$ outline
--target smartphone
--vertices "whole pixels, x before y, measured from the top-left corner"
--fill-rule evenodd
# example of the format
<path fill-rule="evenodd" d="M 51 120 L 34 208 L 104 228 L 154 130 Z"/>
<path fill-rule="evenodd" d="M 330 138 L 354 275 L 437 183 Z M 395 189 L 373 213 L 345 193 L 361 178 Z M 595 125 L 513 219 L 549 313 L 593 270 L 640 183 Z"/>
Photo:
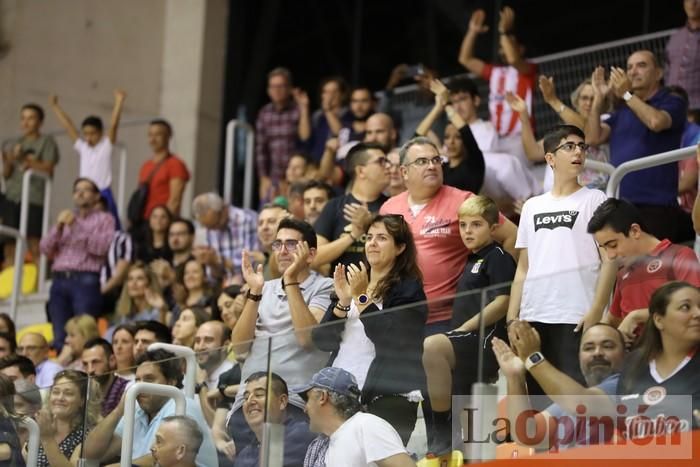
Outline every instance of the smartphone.
<path fill-rule="evenodd" d="M 412 65 L 408 67 L 407 74 L 407 76 L 412 77 L 423 75 L 425 70 L 422 64 L 415 64 L 417 65 Z"/>

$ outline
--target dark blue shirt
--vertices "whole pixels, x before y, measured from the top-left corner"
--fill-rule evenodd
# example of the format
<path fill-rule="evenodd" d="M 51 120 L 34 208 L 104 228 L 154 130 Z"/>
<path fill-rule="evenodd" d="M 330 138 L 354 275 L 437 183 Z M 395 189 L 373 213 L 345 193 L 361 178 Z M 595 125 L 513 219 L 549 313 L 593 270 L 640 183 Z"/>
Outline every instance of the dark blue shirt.
<path fill-rule="evenodd" d="M 665 111 L 671 116 L 672 122 L 671 127 L 658 133 L 651 130 L 638 118 L 628 106 L 623 104 L 621 108 L 613 113 L 606 122 L 611 128 L 610 142 L 611 162 L 616 167 L 625 162 L 679 148 L 686 120 L 686 110 L 683 101 L 678 97 L 671 94 L 665 89 L 661 89 L 645 102 L 656 109 Z M 623 178 L 620 187 L 620 197 L 634 203 L 661 206 L 677 206 L 678 182 L 678 164 L 675 162 L 630 173 Z"/>
<path fill-rule="evenodd" d="M 303 465 L 307 449 L 309 445 L 318 435 L 309 431 L 309 426 L 307 421 L 288 416 L 285 422 L 283 465 L 285 467 L 297 467 Z M 253 443 L 247 446 L 237 454 L 234 462 L 233 467 L 259 467 L 260 444 L 257 438 Z"/>
<path fill-rule="evenodd" d="M 311 127 L 311 135 L 309 139 L 302 142 L 312 161 L 318 165 L 325 149 L 326 140 L 335 136 L 332 133 L 324 113 L 320 110 L 312 115 Z M 346 127 L 351 126 L 354 119 L 350 111 L 346 109 L 341 113 L 339 118 L 341 123 L 341 127 Z"/>

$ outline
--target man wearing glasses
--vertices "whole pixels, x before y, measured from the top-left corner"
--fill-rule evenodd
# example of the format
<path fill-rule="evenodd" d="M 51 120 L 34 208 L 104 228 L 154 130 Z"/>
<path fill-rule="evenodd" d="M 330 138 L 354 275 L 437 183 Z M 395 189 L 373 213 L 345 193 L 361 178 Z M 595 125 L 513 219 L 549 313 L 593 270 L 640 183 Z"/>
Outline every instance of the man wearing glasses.
<path fill-rule="evenodd" d="M 408 190 L 389 199 L 379 211 L 383 214 L 401 214 L 410 226 L 418 252 L 418 263 L 423 275 L 424 289 L 429 301 L 429 314 L 425 332 L 426 336 L 449 331 L 453 299 L 459 278 L 464 269 L 469 251 L 463 246 L 458 227 L 458 207 L 474 193 L 443 185 L 443 165 L 448 161 L 429 138 L 417 137 L 406 142 L 399 151 L 401 172 Z M 501 215 L 493 238 L 517 259 L 513 247 L 515 243 L 516 231 L 514 224 Z"/>
<path fill-rule="evenodd" d="M 316 235 L 309 223 L 291 218 L 285 218 L 280 221 L 276 236 L 271 246 L 282 278 L 265 281 L 262 265 L 253 266 L 249 252 L 245 250 L 242 256 L 243 277 L 249 288 L 246 302 L 238 322 L 232 331 L 231 340 L 235 354 L 249 353 L 241 370 L 241 380 L 246 380 L 251 374 L 271 368 L 291 386 L 298 386 L 307 382 L 313 374 L 325 365 L 329 357 L 328 353 L 316 350 L 311 340 L 311 328 L 320 321 L 331 302 L 330 295 L 333 290 L 333 280 L 322 276 L 311 269 L 311 264 L 316 254 Z M 242 448 L 254 440 L 254 436 L 246 424 L 240 409 L 243 403 L 243 384 L 232 407 L 227 430 L 236 446 Z M 303 417 L 304 402 L 299 396 L 290 396 L 287 411 L 290 416 Z"/>
<path fill-rule="evenodd" d="M 332 272 L 337 264 L 357 264 L 364 259 L 364 237 L 372 217 L 387 199 L 383 192 L 389 182 L 390 163 L 381 146 L 376 143 L 359 143 L 350 150 L 346 158 L 347 172 L 350 178 L 350 190 L 347 194 L 331 199 L 326 205 L 314 225 L 317 234 L 318 251 L 312 264 L 315 269 L 330 263 Z"/>
<path fill-rule="evenodd" d="M 66 335 L 64 329 L 65 323 L 74 316 L 88 313 L 96 317 L 101 310 L 102 300 L 100 289 L 100 269 L 104 262 L 115 231 L 115 220 L 110 214 L 96 208 L 100 195 L 98 188 L 90 179 L 78 178 L 73 185 L 74 210 L 62 210 L 58 215 L 57 222 L 41 240 L 40 245 L 41 252 L 46 255 L 53 261 L 52 270 L 53 281 L 49 295 L 48 312 L 51 318 L 54 336 L 54 346 L 60 353 Z"/>
<path fill-rule="evenodd" d="M 577 180 L 584 167 L 588 145 L 584 141 L 586 136 L 577 126 L 561 125 L 546 134 L 543 141 L 546 162 L 554 173 L 553 187 L 550 192 L 531 198 L 524 204 L 519 225 L 516 246 L 519 250 L 519 261 L 511 290 L 506 327 L 518 320 L 527 321 L 539 334 L 542 344 L 541 352 L 554 366 L 581 383 L 585 383 L 577 357 L 581 333 L 600 320 L 611 292 L 616 270 L 614 263 L 600 258 L 607 258 L 604 251 L 599 249 L 592 234 L 588 233 L 587 226 L 597 207 L 607 199 L 603 192 L 581 186 Z M 529 394 L 545 394 L 533 378 L 528 378 Z"/>

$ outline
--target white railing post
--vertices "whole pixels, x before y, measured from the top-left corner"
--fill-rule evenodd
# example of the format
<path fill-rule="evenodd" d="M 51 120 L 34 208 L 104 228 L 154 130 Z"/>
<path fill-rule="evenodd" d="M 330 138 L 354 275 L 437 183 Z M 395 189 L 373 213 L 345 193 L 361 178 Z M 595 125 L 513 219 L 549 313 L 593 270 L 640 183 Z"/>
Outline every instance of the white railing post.
<path fill-rule="evenodd" d="M 611 163 L 587 159 L 584 164 L 585 169 L 594 170 L 606 174 L 610 176 L 615 170 L 615 168 Z"/>
<path fill-rule="evenodd" d="M 24 172 L 22 180 L 22 186 L 20 208 L 20 222 L 19 229 L 21 237 L 26 241 L 27 237 L 29 210 L 29 196 L 31 179 L 34 177 L 44 180 L 44 199 L 43 214 L 42 237 L 48 232 L 50 210 L 51 194 L 52 187 L 51 178 L 48 174 L 30 169 Z M 15 257 L 15 265 L 13 289 L 13 295 L 17 289 L 18 297 L 21 290 L 22 277 L 23 275 L 24 253 L 23 248 L 16 248 Z M 44 255 L 40 254 L 39 262 L 38 283 L 38 290 L 43 292 L 46 272 L 46 259 Z M 20 268 L 16 269 L 19 262 Z"/>
<path fill-rule="evenodd" d="M 176 404 L 175 415 L 185 415 L 186 407 L 185 395 L 177 387 L 151 383 L 139 382 L 132 385 L 126 392 L 124 413 L 120 465 L 122 467 L 132 467 L 135 413 L 136 405 L 136 397 L 140 394 L 144 393 L 173 398 Z"/>
<path fill-rule="evenodd" d="M 27 452 L 26 467 L 36 467 L 38 460 L 38 454 L 40 443 L 40 431 L 37 422 L 28 417 L 24 417 L 19 421 L 19 425 L 22 426 L 28 430 L 29 434 L 27 445 Z"/>
<path fill-rule="evenodd" d="M 235 186 L 235 179 L 234 175 L 235 167 L 236 143 L 236 129 L 240 127 L 245 130 L 246 137 L 246 152 L 245 157 L 244 180 L 243 207 L 250 209 L 252 205 L 253 174 L 254 154 L 254 130 L 250 124 L 235 119 L 228 122 L 226 129 L 225 158 L 224 165 L 224 181 L 223 198 L 228 204 L 233 204 L 233 194 Z"/>
<path fill-rule="evenodd" d="M 695 146 L 685 148 L 677 149 L 628 161 L 621 164 L 617 167 L 611 175 L 607 186 L 606 193 L 608 197 L 617 197 L 620 183 L 623 177 L 629 173 L 657 166 L 679 161 L 691 157 L 695 155 L 696 150 Z"/>
<path fill-rule="evenodd" d="M 114 146 L 119 152 L 119 163 L 116 199 L 119 219 L 121 220 L 125 219 L 125 212 L 126 180 L 127 158 L 127 147 L 120 143 Z"/>
<path fill-rule="evenodd" d="M 148 346 L 148 351 L 160 349 L 173 353 L 175 356 L 184 358 L 186 363 L 185 375 L 184 377 L 183 390 L 186 397 L 193 398 L 195 393 L 196 376 L 197 366 L 196 355 L 193 349 L 181 345 L 162 343 L 156 342 Z"/>

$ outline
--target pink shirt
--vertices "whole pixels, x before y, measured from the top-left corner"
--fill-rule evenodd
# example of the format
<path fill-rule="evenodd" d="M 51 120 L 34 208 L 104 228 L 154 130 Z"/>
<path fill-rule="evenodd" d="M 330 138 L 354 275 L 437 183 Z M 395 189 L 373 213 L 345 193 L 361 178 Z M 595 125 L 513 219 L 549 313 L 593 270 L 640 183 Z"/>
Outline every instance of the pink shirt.
<path fill-rule="evenodd" d="M 52 271 L 78 271 L 99 273 L 102 266 L 106 260 L 107 253 L 115 231 L 114 219 L 111 214 L 99 211 L 93 211 L 81 218 L 76 211 L 74 222 L 69 226 L 64 226 L 60 234 L 56 226 L 52 227 L 46 235 L 41 239 L 40 246 L 41 251 L 53 260 Z"/>
<path fill-rule="evenodd" d="M 474 194 L 444 185 L 415 217 L 409 207 L 407 191 L 393 197 L 386 201 L 380 210 L 380 214 L 401 214 L 411 228 L 418 254 L 418 264 L 423 276 L 424 291 L 429 301 L 429 312 L 427 324 L 451 319 L 453 297 L 456 291 L 457 283 L 464 269 L 469 251 L 464 245 L 460 237 L 457 212 L 463 201 Z M 500 222 L 504 221 L 502 215 Z M 447 298 L 439 300 L 442 296 Z"/>

